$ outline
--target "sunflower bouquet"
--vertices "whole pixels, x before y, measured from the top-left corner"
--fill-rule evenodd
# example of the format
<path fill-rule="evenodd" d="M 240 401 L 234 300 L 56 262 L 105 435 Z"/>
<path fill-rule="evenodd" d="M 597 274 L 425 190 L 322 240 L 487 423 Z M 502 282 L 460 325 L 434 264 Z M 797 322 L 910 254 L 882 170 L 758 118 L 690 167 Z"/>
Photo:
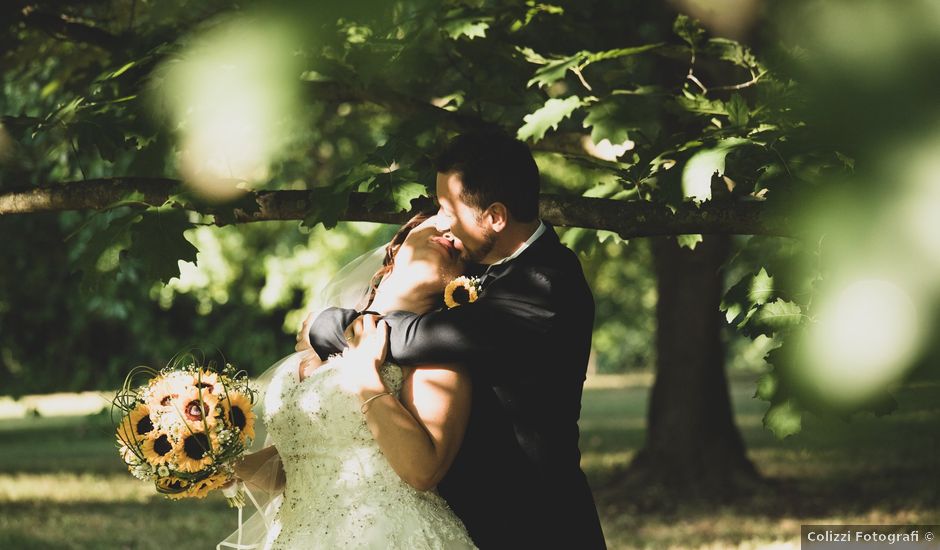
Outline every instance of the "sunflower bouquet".
<path fill-rule="evenodd" d="M 113 401 L 112 413 L 121 411 L 116 431 L 118 452 L 133 476 L 144 481 L 153 481 L 157 491 L 172 499 L 203 498 L 211 491 L 220 488 L 234 478 L 234 464 L 246 452 L 254 437 L 255 414 L 252 409 L 257 393 L 249 386 L 247 373 L 237 370 L 228 362 L 220 371 L 212 361 L 206 366 L 191 353 L 176 359 L 159 371 L 145 367 L 137 367 L 128 374 L 123 387 Z M 133 380 L 142 374 L 151 377 L 146 384 L 134 387 Z M 239 497 L 230 498 L 230 504 L 240 505 Z"/>

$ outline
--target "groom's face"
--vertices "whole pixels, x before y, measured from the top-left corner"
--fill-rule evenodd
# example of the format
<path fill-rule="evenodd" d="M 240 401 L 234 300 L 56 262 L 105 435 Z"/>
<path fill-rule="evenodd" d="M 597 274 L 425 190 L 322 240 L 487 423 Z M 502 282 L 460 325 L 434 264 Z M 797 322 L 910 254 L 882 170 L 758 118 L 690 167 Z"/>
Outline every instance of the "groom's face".
<path fill-rule="evenodd" d="M 437 230 L 452 233 L 463 245 L 461 260 L 483 263 L 495 245 L 496 237 L 496 232 L 486 224 L 485 218 L 480 210 L 464 202 L 461 197 L 463 187 L 461 176 L 456 172 L 437 173 L 436 192 L 440 208 L 437 217 Z"/>

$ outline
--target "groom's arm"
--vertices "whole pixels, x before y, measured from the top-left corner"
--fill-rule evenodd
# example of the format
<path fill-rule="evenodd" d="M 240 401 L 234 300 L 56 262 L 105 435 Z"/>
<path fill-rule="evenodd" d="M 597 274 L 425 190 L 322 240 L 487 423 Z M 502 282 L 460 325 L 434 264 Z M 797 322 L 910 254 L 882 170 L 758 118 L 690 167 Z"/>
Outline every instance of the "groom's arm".
<path fill-rule="evenodd" d="M 544 344 L 544 338 L 554 322 L 557 314 L 548 295 L 547 286 L 534 288 L 529 284 L 514 288 L 511 283 L 500 280 L 475 302 L 454 308 L 421 314 L 401 311 L 390 312 L 384 318 L 390 327 L 388 356 L 391 361 L 404 366 L 418 366 L 426 364 L 459 363 L 470 369 L 484 369 L 497 364 L 492 358 L 515 350 Z M 519 369 L 538 366 L 520 364 Z"/>
<path fill-rule="evenodd" d="M 538 337 L 547 332 L 555 313 L 541 303 L 514 293 L 494 291 L 486 294 L 476 302 L 455 308 L 422 314 L 403 311 L 392 311 L 384 317 L 390 328 L 388 358 L 397 364 L 411 366 L 423 364 L 457 363 L 468 364 L 476 359 L 517 347 L 535 343 Z M 348 344 L 345 338 L 345 330 L 359 314 L 354 309 L 328 308 L 318 315 L 311 324 L 309 330 L 310 343 L 317 355 L 324 360 L 331 355 L 342 352 Z"/>
<path fill-rule="evenodd" d="M 320 313 L 311 324 L 309 330 L 309 337 L 311 345 L 321 360 L 326 360 L 329 356 L 342 352 L 348 345 L 345 336 L 345 329 L 358 315 L 357 310 L 331 307 Z"/>
<path fill-rule="evenodd" d="M 390 328 L 388 358 L 399 365 L 408 366 L 449 363 L 462 364 L 471 369 L 495 365 L 493 360 L 481 360 L 529 346 L 544 345 L 543 337 L 548 333 L 558 312 L 550 296 L 549 274 L 530 272 L 525 276 L 508 282 L 505 278 L 493 282 L 476 302 L 454 308 L 421 314 L 395 310 L 384 317 Z M 346 347 L 345 330 L 359 314 L 351 309 L 328 308 L 311 323 L 309 334 L 312 347 L 322 359 L 341 351 Z"/>

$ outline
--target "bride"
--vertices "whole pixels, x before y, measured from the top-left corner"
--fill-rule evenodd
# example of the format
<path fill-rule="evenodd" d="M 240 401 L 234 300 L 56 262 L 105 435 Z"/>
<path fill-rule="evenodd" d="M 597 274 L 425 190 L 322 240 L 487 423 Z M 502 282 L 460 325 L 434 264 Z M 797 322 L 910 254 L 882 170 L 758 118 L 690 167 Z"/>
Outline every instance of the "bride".
<path fill-rule="evenodd" d="M 470 400 L 470 377 L 457 365 L 441 365 L 437 368 L 405 369 L 384 362 L 387 343 L 387 326 L 372 315 L 363 315 L 346 351 L 323 361 L 304 343 L 297 343 L 300 351 L 275 364 L 263 401 L 263 418 L 271 445 L 246 457 L 237 468 L 238 477 L 256 494 L 270 490 L 276 497 L 267 504 L 259 504 L 263 523 L 247 538 L 241 527 L 218 548 L 308 549 L 313 548 L 475 548 L 464 526 L 434 489 L 447 471 L 459 449 L 468 420 Z M 436 230 L 432 215 L 420 214 L 403 226 L 384 250 L 382 267 L 373 276 L 361 304 L 420 312 L 440 307 L 446 283 L 461 274 L 460 242 Z"/>

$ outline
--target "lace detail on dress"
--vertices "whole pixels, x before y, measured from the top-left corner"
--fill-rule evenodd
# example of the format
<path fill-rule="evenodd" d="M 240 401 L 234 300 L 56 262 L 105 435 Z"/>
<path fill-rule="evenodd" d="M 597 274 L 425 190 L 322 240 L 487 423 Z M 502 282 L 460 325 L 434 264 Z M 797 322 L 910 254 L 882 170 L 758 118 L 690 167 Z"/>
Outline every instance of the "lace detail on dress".
<path fill-rule="evenodd" d="M 302 381 L 298 379 L 296 362 L 288 362 L 274 375 L 265 397 L 265 422 L 278 449 L 287 477 L 284 496 L 264 549 L 354 548 L 463 549 L 474 547 L 463 525 L 436 491 L 420 492 L 403 482 L 391 468 L 374 439 L 361 412 L 358 397 L 344 387 L 342 373 L 344 357 L 335 356 Z M 398 367 L 387 363 L 380 368 L 380 374 L 390 391 L 399 396 L 402 385 L 402 370 Z"/>

